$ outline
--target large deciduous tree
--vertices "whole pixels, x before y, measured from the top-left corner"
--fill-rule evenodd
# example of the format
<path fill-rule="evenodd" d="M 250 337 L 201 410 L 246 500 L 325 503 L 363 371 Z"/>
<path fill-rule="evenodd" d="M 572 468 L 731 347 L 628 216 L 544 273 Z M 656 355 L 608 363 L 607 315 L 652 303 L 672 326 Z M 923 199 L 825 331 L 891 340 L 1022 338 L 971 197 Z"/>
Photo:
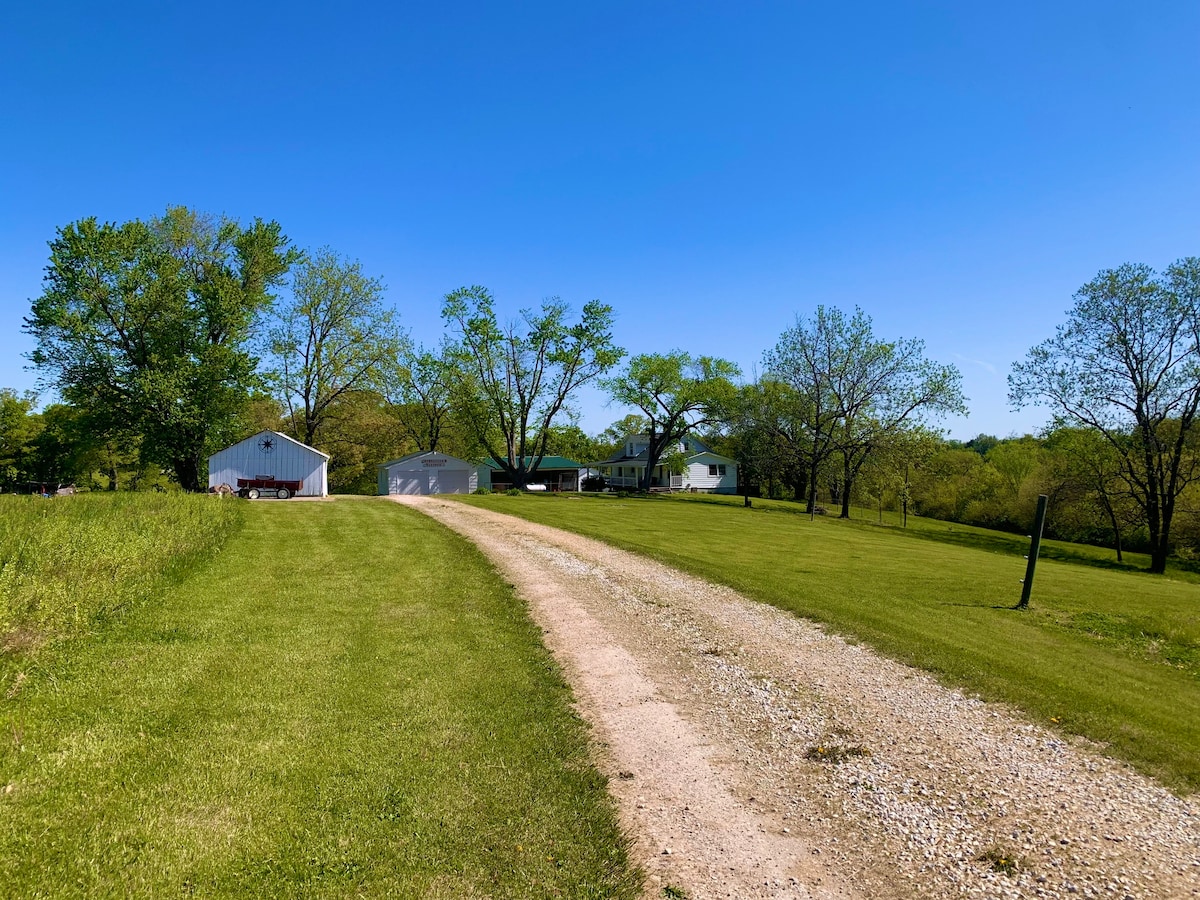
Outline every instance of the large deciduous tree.
<path fill-rule="evenodd" d="M 704 356 L 694 357 L 684 351 L 676 350 L 666 354 L 644 354 L 633 357 L 624 372 L 604 381 L 603 385 L 617 403 L 638 409 L 643 419 L 648 440 L 646 464 L 639 490 L 649 491 L 653 477 L 653 470 L 684 436 L 696 429 L 719 420 L 721 411 L 728 406 L 736 390 L 731 380 L 740 373 L 734 364 L 722 359 Z"/>
<path fill-rule="evenodd" d="M 257 219 L 247 227 L 226 219 L 213 219 L 177 206 L 160 218 L 117 225 L 88 218 L 62 228 L 53 242 L 42 295 L 35 300 L 24 327 L 37 341 L 31 357 L 46 383 L 58 389 L 63 398 L 109 430 L 137 435 L 144 459 L 171 469 L 183 489 L 197 491 L 206 454 L 234 435 L 238 417 L 256 380 L 256 359 L 245 349 L 253 328 L 272 300 L 271 292 L 296 258 L 278 224 Z"/>
<path fill-rule="evenodd" d="M 885 446 L 896 446 L 902 433 L 929 427 L 930 420 L 945 414 L 967 412 L 958 369 L 925 359 L 922 340 L 881 341 L 872 329 L 870 316 L 857 308 L 849 318 L 839 310 L 818 306 L 812 319 L 798 319 L 766 355 L 767 378 L 786 384 L 793 398 L 787 420 L 791 430 L 785 433 L 808 477 L 808 503 L 810 512 L 816 503 L 817 477 L 831 457 L 841 459 L 839 486 L 842 518 L 849 518 L 854 480 L 870 456 Z"/>
<path fill-rule="evenodd" d="M 20 482 L 46 476 L 35 474 L 36 442 L 43 429 L 42 417 L 33 411 L 37 395 L 30 393 L 19 395 L 9 388 L 1 388 L 0 393 L 0 490 L 10 490 Z"/>
<path fill-rule="evenodd" d="M 446 353 L 436 353 L 420 346 L 410 346 L 401 356 L 396 375 L 392 380 L 386 396 L 397 418 L 404 437 L 422 451 L 438 451 L 447 432 L 455 430 L 454 399 L 457 380 L 455 365 Z"/>
<path fill-rule="evenodd" d="M 880 447 L 894 442 L 904 430 L 927 427 L 933 417 L 966 411 L 959 372 L 954 366 L 937 364 L 925 358 L 923 341 L 912 339 L 884 341 L 874 335 L 871 319 L 859 308 L 849 318 L 840 310 L 819 306 L 811 320 L 798 320 L 766 356 L 768 375 L 788 385 L 805 400 L 800 407 L 808 466 L 809 507 L 815 502 L 818 471 L 832 453 L 841 457 L 840 485 L 841 517 L 848 518 L 854 481 L 867 458 Z"/>
<path fill-rule="evenodd" d="M 555 298 L 545 301 L 539 310 L 523 309 L 518 320 L 501 326 L 495 313 L 493 297 L 485 287 L 464 287 L 445 296 L 442 315 L 454 333 L 453 355 L 457 362 L 456 404 L 474 426 L 479 444 L 499 465 L 505 479 L 520 489 L 535 474 L 552 436 L 551 428 L 579 388 L 604 374 L 619 362 L 625 352 L 613 343 L 611 329 L 613 318 L 612 308 L 595 300 L 585 304 L 578 320 L 572 323 L 568 306 Z"/>
<path fill-rule="evenodd" d="M 280 309 L 278 322 L 270 335 L 270 350 L 276 366 L 272 377 L 294 438 L 315 446 L 330 416 L 336 414 L 339 402 L 355 391 L 384 391 L 385 382 L 406 342 L 397 324 L 395 311 L 384 306 L 382 282 L 364 274 L 361 263 L 342 258 L 326 247 L 295 268 L 290 299 Z"/>
<path fill-rule="evenodd" d="M 834 451 L 833 434 L 837 419 L 836 400 L 832 394 L 829 376 L 829 361 L 835 354 L 831 343 L 832 337 L 823 308 L 819 308 L 816 316 L 809 322 L 798 319 L 793 327 L 784 332 L 774 348 L 765 354 L 764 382 L 777 382 L 781 387 L 772 398 L 771 412 L 776 432 L 795 453 L 798 466 L 802 465 L 805 473 L 804 490 L 797 490 L 797 499 L 805 495 L 807 509 L 811 514 L 816 506 L 819 475 Z"/>
<path fill-rule="evenodd" d="M 966 413 L 966 403 L 961 388 L 961 375 L 954 365 L 943 365 L 924 358 L 924 342 L 916 339 L 881 340 L 874 335 L 870 317 L 858 308 L 849 319 L 837 309 L 827 315 L 833 338 L 830 344 L 829 383 L 838 416 L 832 437 L 842 462 L 841 518 L 849 518 L 853 485 L 865 461 L 874 453 L 897 441 L 904 432 L 930 426 L 932 420 L 944 415 Z"/>
<path fill-rule="evenodd" d="M 1040 401 L 1049 405 L 1061 423 L 1073 423 L 1093 430 L 1105 438 L 1120 460 L 1121 474 L 1141 511 L 1149 533 L 1152 573 L 1164 573 L 1171 547 L 1170 530 L 1178 498 L 1197 475 L 1196 418 L 1200 400 L 1200 258 L 1184 258 L 1160 275 L 1148 266 L 1128 264 L 1101 272 L 1074 295 L 1074 305 L 1054 336 L 1029 351 L 1024 362 L 1015 364 L 1009 378 L 1009 398 L 1017 409 Z"/>

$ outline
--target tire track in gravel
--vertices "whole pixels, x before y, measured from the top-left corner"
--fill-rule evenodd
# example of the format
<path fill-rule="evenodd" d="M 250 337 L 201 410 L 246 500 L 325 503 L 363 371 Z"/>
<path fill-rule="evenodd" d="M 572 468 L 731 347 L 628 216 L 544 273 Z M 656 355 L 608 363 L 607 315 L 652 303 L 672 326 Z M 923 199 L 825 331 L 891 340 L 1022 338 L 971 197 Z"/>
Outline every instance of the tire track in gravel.
<path fill-rule="evenodd" d="M 1036 726 L 1007 708 L 965 697 L 923 674 L 828 634 L 811 623 L 659 564 L 577 535 L 452 501 L 426 497 L 392 497 L 450 526 L 476 543 L 527 600 L 603 749 L 598 764 L 607 775 L 625 827 L 634 841 L 634 858 L 649 874 L 647 896 L 661 897 L 666 885 L 686 890 L 692 898 L 1114 897 L 1120 899 L 1200 897 L 1200 815 L 1195 806 L 1086 746 Z"/>

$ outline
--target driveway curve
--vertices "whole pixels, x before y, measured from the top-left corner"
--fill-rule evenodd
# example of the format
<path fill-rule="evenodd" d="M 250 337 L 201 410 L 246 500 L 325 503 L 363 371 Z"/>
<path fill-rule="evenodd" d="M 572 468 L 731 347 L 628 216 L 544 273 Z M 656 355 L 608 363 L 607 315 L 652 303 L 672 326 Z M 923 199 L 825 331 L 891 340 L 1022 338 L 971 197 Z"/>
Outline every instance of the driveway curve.
<path fill-rule="evenodd" d="M 647 897 L 738 898 L 1160 898 L 1200 897 L 1200 809 L 1085 744 L 1048 731 L 1008 708 L 964 696 L 925 675 L 830 634 L 809 622 L 660 564 L 587 538 L 453 501 L 429 497 L 394 497 L 473 540 L 525 599 L 573 687 L 580 713 L 592 726 L 600 751 L 597 765 L 607 774 L 637 861 L 648 874 Z"/>

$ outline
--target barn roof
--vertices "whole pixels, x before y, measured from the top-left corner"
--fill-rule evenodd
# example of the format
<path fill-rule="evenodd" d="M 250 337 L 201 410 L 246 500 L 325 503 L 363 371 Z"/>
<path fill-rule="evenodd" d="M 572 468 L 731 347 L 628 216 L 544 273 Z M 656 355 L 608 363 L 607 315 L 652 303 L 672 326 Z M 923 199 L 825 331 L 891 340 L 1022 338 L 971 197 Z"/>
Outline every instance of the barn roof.
<path fill-rule="evenodd" d="M 270 435 L 304 450 L 320 456 L 328 461 L 331 457 L 326 453 L 303 443 L 287 435 L 273 430 L 263 430 L 210 455 L 210 458 L 245 443 L 256 441 L 265 435 Z"/>

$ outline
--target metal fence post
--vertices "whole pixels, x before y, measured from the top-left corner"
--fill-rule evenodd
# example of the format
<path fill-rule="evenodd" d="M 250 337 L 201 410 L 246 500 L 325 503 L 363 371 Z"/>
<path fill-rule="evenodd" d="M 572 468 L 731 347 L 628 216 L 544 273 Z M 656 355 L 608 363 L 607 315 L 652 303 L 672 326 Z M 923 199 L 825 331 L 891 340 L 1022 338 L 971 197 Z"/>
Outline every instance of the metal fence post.
<path fill-rule="evenodd" d="M 1039 495 L 1030 549 L 1027 559 L 1027 565 L 1025 577 L 1022 581 L 1023 585 L 1021 599 L 1016 609 L 1028 609 L 1034 575 L 1043 531 L 1048 499 L 1047 495 Z"/>

